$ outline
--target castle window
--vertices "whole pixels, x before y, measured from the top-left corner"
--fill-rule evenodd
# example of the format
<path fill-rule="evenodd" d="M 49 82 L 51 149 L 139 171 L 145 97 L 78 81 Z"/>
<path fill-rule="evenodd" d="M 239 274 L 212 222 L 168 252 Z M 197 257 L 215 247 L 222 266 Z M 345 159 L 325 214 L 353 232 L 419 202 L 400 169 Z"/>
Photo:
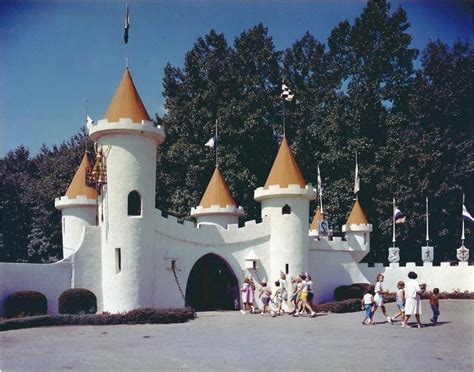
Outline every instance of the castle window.
<path fill-rule="evenodd" d="M 291 214 L 291 208 L 290 206 L 286 204 L 282 209 L 282 213 L 283 215 L 290 214 Z"/>
<path fill-rule="evenodd" d="M 288 275 L 289 273 L 289 265 L 287 262 L 285 265 L 285 274 Z"/>
<path fill-rule="evenodd" d="M 130 192 L 128 196 L 128 216 L 140 216 L 141 214 L 141 197 L 140 195 L 137 191 L 133 190 L 135 191 Z"/>
<path fill-rule="evenodd" d="M 118 273 L 122 272 L 121 271 L 121 248 L 116 248 L 115 251 L 115 260 L 116 268 L 115 272 Z"/>

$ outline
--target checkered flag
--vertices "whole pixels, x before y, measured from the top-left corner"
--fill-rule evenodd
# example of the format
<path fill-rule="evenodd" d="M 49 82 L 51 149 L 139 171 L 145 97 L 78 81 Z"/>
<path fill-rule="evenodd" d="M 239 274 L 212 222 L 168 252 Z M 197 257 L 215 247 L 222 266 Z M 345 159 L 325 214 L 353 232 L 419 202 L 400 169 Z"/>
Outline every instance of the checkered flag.
<path fill-rule="evenodd" d="M 282 84 L 282 92 L 280 96 L 283 100 L 290 102 L 293 100 L 294 96 L 293 92 L 284 84 Z"/>

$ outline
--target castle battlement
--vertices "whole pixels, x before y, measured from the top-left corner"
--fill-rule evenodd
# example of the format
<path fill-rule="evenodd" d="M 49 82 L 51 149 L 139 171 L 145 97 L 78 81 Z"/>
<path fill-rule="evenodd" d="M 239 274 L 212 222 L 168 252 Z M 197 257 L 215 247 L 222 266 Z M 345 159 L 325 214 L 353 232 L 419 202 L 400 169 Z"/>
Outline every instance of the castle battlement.
<path fill-rule="evenodd" d="M 101 119 L 95 124 L 88 124 L 89 135 L 93 141 L 95 141 L 102 136 L 112 132 L 115 134 L 128 134 L 151 138 L 155 140 L 159 145 L 165 140 L 165 132 L 163 126 L 155 126 L 152 121 L 142 120 L 138 123 L 133 122 L 130 118 L 120 118 L 119 121 L 110 121 L 107 119 Z"/>
<path fill-rule="evenodd" d="M 267 198 L 290 197 L 295 196 L 302 197 L 309 200 L 312 200 L 316 198 L 316 194 L 312 185 L 313 184 L 308 184 L 303 188 L 297 184 L 289 184 L 288 187 L 282 187 L 279 185 L 271 185 L 267 187 L 269 188 L 261 187 L 257 188 L 254 192 L 254 199 L 258 201 L 263 200 Z"/>

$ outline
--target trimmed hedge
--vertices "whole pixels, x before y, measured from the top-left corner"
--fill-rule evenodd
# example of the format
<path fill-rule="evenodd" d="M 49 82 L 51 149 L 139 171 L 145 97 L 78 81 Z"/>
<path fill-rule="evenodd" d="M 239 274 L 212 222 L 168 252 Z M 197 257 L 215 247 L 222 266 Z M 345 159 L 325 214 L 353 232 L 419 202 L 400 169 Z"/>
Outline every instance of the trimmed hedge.
<path fill-rule="evenodd" d="M 342 301 L 350 299 L 360 299 L 364 296 L 364 292 L 367 288 L 373 294 L 375 286 L 368 283 L 354 283 L 354 284 L 343 286 L 336 287 L 334 291 L 334 299 L 337 301 Z"/>
<path fill-rule="evenodd" d="M 319 312 L 345 313 L 352 312 L 356 312 L 361 310 L 361 304 L 360 299 L 348 299 L 348 300 L 323 303 L 313 306 L 314 311 Z"/>
<path fill-rule="evenodd" d="M 0 322 L 0 331 L 25 328 L 42 327 L 46 326 L 79 325 L 105 325 L 128 324 L 160 324 L 183 323 L 196 317 L 194 309 L 190 308 L 180 308 L 176 309 L 170 308 L 144 308 L 130 311 L 125 313 L 113 314 L 106 313 L 94 315 L 96 314 L 77 315 L 75 314 L 36 316 L 25 318 L 8 319 Z"/>
<path fill-rule="evenodd" d="M 42 315 L 47 314 L 47 300 L 46 296 L 39 292 L 33 291 L 19 291 L 13 293 L 9 295 L 5 303 L 5 314 L 6 318 L 21 317 L 36 315 Z"/>
<path fill-rule="evenodd" d="M 94 293 L 87 289 L 81 288 L 73 288 L 65 291 L 59 296 L 58 301 L 58 312 L 61 314 L 95 314 L 97 311 L 97 299 Z"/>

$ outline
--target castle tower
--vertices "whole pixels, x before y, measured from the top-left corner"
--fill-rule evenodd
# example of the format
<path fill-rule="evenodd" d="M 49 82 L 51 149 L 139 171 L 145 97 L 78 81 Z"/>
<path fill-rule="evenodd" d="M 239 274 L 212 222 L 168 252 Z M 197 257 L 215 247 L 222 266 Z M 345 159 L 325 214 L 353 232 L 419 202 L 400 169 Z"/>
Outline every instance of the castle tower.
<path fill-rule="evenodd" d="M 55 199 L 55 206 L 62 214 L 63 259 L 71 255 L 79 246 L 85 226 L 92 226 L 96 224 L 97 198 L 97 194 L 95 188 L 86 186 L 86 169 L 92 168 L 89 158 L 86 152 L 66 192 L 65 196 Z"/>
<path fill-rule="evenodd" d="M 212 177 L 198 206 L 191 209 L 191 216 L 196 218 L 198 226 L 207 224 L 208 225 L 216 225 L 225 228 L 230 224 L 238 224 L 239 217 L 243 215 L 244 211 L 242 207 L 238 207 L 222 175 L 218 166 L 216 166 Z"/>
<path fill-rule="evenodd" d="M 134 85 L 129 69 L 127 68 L 103 120 L 99 120 L 97 124 L 89 127 L 89 136 L 105 156 L 106 182 L 102 189 L 99 208 L 100 212 L 99 224 L 102 228 L 102 277 L 104 311 L 113 312 L 126 311 L 136 308 L 155 305 L 154 286 L 155 276 L 153 256 L 155 209 L 156 163 L 157 146 L 165 140 L 165 134 L 163 128 L 155 126 L 150 119 Z"/>
<path fill-rule="evenodd" d="M 348 244 L 351 249 L 354 259 L 358 262 L 370 251 L 370 233 L 372 230 L 372 225 L 368 223 L 367 219 L 358 200 L 356 200 L 348 219 L 345 225 L 342 226 L 342 230 L 345 234 L 346 239 Z"/>
<path fill-rule="evenodd" d="M 270 273 L 272 281 L 277 279 L 281 270 L 293 277 L 308 270 L 308 231 L 309 201 L 315 199 L 315 192 L 310 184 L 306 185 L 301 173 L 289 147 L 287 139 L 283 138 L 277 155 L 264 187 L 256 189 L 254 193 L 255 200 L 262 203 L 261 215 L 263 219 L 270 218 L 271 227 L 270 250 L 270 258 L 271 264 Z"/>

